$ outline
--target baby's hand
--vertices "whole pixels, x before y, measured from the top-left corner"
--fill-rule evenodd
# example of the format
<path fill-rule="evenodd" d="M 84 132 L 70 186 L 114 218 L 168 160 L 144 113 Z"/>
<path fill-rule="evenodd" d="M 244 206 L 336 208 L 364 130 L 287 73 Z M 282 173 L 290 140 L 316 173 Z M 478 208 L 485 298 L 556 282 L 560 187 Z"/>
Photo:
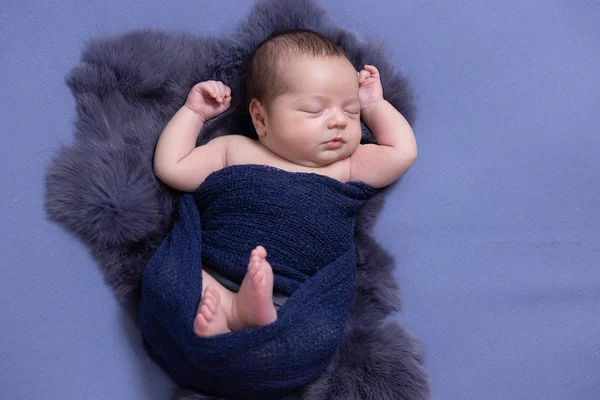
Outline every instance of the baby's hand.
<path fill-rule="evenodd" d="M 363 110 L 378 101 L 383 99 L 383 90 L 381 84 L 379 72 L 376 67 L 369 65 L 365 65 L 363 70 L 358 73 L 359 87 L 359 98 L 361 110 Z"/>
<path fill-rule="evenodd" d="M 230 107 L 231 99 L 231 89 L 226 85 L 219 81 L 204 81 L 206 82 L 197 83 L 189 92 L 185 106 L 198 114 L 206 121 L 221 114 Z"/>

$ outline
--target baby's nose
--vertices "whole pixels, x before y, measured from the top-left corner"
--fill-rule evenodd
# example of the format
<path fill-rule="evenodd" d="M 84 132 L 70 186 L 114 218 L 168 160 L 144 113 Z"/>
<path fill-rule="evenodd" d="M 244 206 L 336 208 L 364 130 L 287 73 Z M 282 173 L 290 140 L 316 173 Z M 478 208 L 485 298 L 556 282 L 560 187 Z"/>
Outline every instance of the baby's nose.
<path fill-rule="evenodd" d="M 346 116 L 344 112 L 340 110 L 338 112 L 337 110 L 333 112 L 331 117 L 329 121 L 329 127 L 331 128 L 338 127 L 342 127 L 346 125 L 347 121 L 347 120 Z"/>

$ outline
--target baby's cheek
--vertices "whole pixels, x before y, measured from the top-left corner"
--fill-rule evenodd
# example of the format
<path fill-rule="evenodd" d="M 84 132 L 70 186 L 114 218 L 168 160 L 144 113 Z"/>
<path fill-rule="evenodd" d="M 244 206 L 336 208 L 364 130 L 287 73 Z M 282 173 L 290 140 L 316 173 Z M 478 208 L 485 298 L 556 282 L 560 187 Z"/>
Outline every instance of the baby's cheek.
<path fill-rule="evenodd" d="M 355 121 L 352 130 L 352 140 L 353 140 L 359 143 L 362 137 L 362 127 L 360 121 L 360 120 L 356 122 Z"/>
<path fill-rule="evenodd" d="M 310 149 L 314 147 L 309 133 L 307 132 L 296 132 L 296 135 L 294 135 L 293 145 L 296 149 L 305 151 Z"/>
<path fill-rule="evenodd" d="M 315 139 L 314 140 L 315 132 L 315 127 L 305 121 L 298 121 L 290 127 L 290 133 L 289 138 L 293 141 L 295 146 L 300 149 L 305 149 L 310 148 Z"/>

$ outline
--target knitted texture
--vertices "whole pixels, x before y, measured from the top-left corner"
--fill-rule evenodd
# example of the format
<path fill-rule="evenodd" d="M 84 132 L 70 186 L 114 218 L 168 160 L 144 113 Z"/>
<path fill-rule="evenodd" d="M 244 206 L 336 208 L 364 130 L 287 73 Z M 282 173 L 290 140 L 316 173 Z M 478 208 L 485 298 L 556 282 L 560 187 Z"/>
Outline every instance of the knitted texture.
<path fill-rule="evenodd" d="M 353 296 L 355 283 L 356 256 L 354 235 L 356 214 L 365 202 L 375 193 L 375 189 L 360 183 L 343 183 L 328 177 L 310 173 L 293 173 L 270 167 L 255 165 L 226 167 L 210 175 L 196 192 L 195 203 L 191 195 L 184 196 L 179 206 L 179 215 L 172 230 L 146 267 L 142 279 L 142 296 L 140 308 L 140 324 L 149 353 L 182 386 L 230 398 L 257 399 L 279 398 L 319 376 L 330 364 L 340 343 Z M 265 327 L 237 331 L 209 338 L 198 337 L 193 332 L 193 322 L 202 291 L 201 260 L 223 275 L 240 282 L 246 272 L 250 251 L 259 244 L 267 248 L 275 276 L 275 286 L 291 297 L 279 312 L 277 321 Z"/>

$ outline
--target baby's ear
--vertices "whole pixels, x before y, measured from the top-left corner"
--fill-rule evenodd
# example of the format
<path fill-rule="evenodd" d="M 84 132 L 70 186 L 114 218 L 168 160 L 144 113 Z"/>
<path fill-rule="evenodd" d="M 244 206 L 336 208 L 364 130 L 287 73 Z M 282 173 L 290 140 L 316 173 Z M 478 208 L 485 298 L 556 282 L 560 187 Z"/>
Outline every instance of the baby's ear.
<path fill-rule="evenodd" d="M 255 98 L 250 101 L 249 107 L 249 112 L 251 116 L 253 124 L 257 133 L 259 137 L 263 137 L 266 133 L 266 126 L 265 115 L 266 117 L 264 106 L 260 102 L 260 101 Z"/>

